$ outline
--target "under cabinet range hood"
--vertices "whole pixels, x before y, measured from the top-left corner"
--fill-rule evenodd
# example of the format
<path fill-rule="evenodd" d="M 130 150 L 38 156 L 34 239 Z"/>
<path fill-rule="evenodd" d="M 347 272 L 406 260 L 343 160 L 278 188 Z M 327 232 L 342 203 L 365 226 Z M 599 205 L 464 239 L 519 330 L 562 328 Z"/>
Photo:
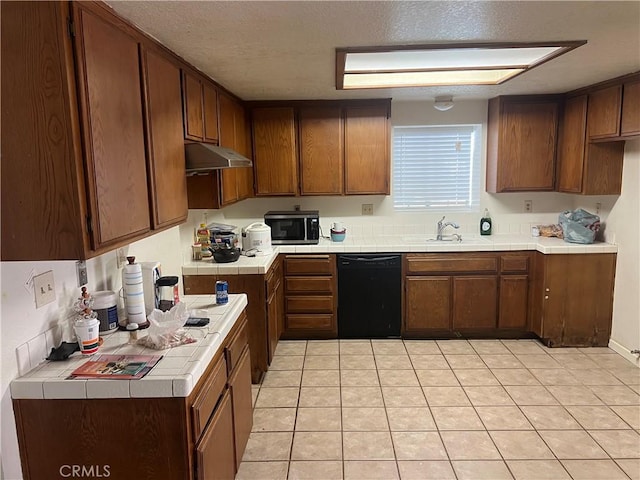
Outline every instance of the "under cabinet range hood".
<path fill-rule="evenodd" d="M 214 145 L 201 143 L 185 144 L 186 170 L 187 175 L 191 175 L 199 173 L 204 173 L 223 168 L 246 167 L 253 167 L 252 161 L 231 149 Z"/>

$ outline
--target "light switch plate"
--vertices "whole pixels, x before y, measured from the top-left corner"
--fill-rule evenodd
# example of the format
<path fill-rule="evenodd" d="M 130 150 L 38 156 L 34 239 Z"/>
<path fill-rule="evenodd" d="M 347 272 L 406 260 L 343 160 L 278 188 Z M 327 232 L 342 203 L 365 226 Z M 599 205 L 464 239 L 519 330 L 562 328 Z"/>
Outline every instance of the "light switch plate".
<path fill-rule="evenodd" d="M 55 301 L 56 297 L 54 279 L 53 271 L 48 271 L 33 278 L 36 308 L 40 308 L 45 305 L 54 301 Z"/>

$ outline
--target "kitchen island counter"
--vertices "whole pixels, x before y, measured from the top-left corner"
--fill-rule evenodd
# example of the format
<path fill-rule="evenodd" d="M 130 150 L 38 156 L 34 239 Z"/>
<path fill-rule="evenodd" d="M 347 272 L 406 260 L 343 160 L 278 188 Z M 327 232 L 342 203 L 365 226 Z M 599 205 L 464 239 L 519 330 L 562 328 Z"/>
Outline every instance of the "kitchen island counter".
<path fill-rule="evenodd" d="M 190 327 L 186 330 L 197 342 L 165 350 L 155 350 L 136 345 L 128 344 L 129 332 L 119 331 L 104 336 L 104 342 L 96 354 L 162 355 L 163 357 L 144 378 L 136 380 L 98 379 L 68 379 L 70 373 L 91 358 L 76 352 L 68 360 L 56 362 L 46 361 L 23 376 L 11 382 L 11 396 L 15 399 L 59 399 L 161 397 L 185 397 L 189 396 L 238 320 L 247 304 L 247 296 L 243 294 L 229 295 L 229 302 L 225 305 L 215 305 L 215 295 L 187 295 L 183 299 L 189 309 L 206 310 L 206 314 L 211 320 L 207 327 Z M 139 330 L 139 338 L 144 337 L 149 330 Z"/>

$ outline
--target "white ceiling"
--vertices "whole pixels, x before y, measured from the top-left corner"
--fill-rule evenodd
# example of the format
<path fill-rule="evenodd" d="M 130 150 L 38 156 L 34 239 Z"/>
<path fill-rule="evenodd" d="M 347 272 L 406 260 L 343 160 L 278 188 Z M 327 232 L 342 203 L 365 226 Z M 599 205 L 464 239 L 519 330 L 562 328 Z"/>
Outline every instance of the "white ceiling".
<path fill-rule="evenodd" d="M 177 1 L 111 1 L 109 3 L 118 12 L 218 82 L 245 100 L 274 99 L 391 98 L 398 99 L 431 99 L 438 95 L 452 95 L 456 98 L 486 98 L 509 94 L 560 93 L 635 71 L 640 70 L 640 2 L 542 1 Z M 342 47 L 459 42 L 531 42 L 587 39 L 587 44 L 499 86 L 478 86 L 381 89 L 362 91 L 336 91 L 335 86 L 335 47 Z"/>

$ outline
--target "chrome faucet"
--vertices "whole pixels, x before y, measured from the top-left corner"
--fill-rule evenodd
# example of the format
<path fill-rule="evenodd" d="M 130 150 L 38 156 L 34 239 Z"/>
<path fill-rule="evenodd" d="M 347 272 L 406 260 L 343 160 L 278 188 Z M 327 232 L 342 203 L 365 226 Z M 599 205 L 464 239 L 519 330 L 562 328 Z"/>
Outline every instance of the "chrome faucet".
<path fill-rule="evenodd" d="M 458 229 L 460 225 L 454 222 L 447 222 L 443 223 L 445 216 L 443 216 L 441 220 L 437 223 L 437 233 L 436 240 L 441 241 L 443 240 L 443 233 L 444 229 L 448 226 L 452 226 L 453 228 Z"/>

